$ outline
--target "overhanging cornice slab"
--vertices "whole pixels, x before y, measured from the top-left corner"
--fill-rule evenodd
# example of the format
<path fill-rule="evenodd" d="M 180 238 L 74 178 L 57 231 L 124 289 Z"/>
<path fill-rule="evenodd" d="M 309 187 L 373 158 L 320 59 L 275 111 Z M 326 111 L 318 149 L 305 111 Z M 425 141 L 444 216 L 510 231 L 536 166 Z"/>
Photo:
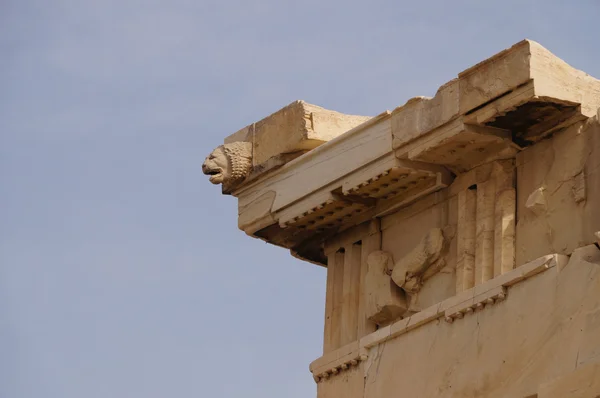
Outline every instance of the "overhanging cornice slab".
<path fill-rule="evenodd" d="M 433 98 L 415 97 L 391 112 L 387 111 L 373 118 L 342 114 L 298 101 L 227 138 L 225 144 L 240 140 L 252 144 L 252 166 L 244 178 L 229 191 L 238 198 L 239 227 L 248 234 L 274 244 L 292 249 L 296 255 L 317 263 L 323 262 L 320 245 L 328 237 L 371 219 L 387 215 L 451 184 L 455 176 L 496 160 L 513 159 L 520 150 L 567 126 L 596 115 L 600 102 L 600 81 L 568 65 L 535 42 L 525 40 L 458 74 L 456 78 L 441 86 Z M 204 171 L 214 176 L 218 167 L 209 164 Z M 342 126 L 356 126 L 341 134 Z"/>

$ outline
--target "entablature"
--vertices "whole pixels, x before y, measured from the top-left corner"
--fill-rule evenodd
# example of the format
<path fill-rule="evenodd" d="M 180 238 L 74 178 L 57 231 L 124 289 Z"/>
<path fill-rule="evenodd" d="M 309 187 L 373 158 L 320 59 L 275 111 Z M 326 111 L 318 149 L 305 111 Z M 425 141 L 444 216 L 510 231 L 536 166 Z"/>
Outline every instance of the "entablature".
<path fill-rule="evenodd" d="M 345 115 L 298 101 L 230 136 L 206 161 L 203 168 L 214 183 L 223 183 L 223 192 L 238 197 L 239 227 L 249 235 L 292 250 L 293 255 L 324 266 L 327 261 L 322 244 L 332 236 L 369 220 L 389 214 L 435 192 L 449 187 L 455 178 L 479 166 L 497 160 L 514 159 L 518 152 L 561 129 L 595 115 L 600 104 L 600 81 L 570 66 L 533 41 L 525 40 L 458 74 L 457 78 L 441 86 L 433 98 L 416 97 L 397 108 L 374 117 Z"/>

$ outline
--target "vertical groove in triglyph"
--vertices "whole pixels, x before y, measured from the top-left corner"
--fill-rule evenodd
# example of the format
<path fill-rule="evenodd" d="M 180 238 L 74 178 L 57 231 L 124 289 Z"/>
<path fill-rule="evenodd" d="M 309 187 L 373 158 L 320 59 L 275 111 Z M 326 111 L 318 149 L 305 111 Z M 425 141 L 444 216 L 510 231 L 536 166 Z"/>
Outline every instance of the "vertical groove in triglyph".
<path fill-rule="evenodd" d="M 475 286 L 493 278 L 494 274 L 494 243 L 495 199 L 496 192 L 494 179 L 490 179 L 477 185 L 476 232 L 475 267 Z"/>
<path fill-rule="evenodd" d="M 513 269 L 515 265 L 515 223 L 516 201 L 516 192 L 514 188 L 510 188 L 499 193 L 497 197 L 495 211 L 495 229 L 494 252 L 494 276 L 498 276 Z"/>
<path fill-rule="evenodd" d="M 457 237 L 456 293 L 461 292 L 474 286 L 475 250 L 476 214 L 476 191 L 470 189 L 462 191 L 458 195 L 458 214 Z"/>

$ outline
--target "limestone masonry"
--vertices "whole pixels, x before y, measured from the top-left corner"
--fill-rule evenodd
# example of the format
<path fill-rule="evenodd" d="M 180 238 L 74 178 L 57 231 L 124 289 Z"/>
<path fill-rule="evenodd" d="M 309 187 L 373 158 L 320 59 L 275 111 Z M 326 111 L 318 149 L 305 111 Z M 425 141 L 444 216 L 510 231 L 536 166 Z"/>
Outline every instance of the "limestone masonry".
<path fill-rule="evenodd" d="M 347 115 L 298 101 L 231 135 L 207 157 L 202 169 L 224 192 L 238 198 L 238 226 L 249 235 L 288 249 L 298 258 L 325 267 L 327 274 L 323 355 L 309 365 L 320 398 L 448 397 L 549 398 L 600 398 L 600 81 L 570 66 L 535 42 L 525 40 L 458 74 L 457 78 L 441 86 L 433 98 L 416 97 L 399 107 L 372 117 Z"/>

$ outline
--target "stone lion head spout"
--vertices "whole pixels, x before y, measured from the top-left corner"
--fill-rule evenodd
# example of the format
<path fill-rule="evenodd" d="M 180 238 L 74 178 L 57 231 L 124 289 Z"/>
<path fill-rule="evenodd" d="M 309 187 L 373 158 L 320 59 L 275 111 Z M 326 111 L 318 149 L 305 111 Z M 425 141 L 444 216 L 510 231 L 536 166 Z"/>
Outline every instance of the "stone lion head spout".
<path fill-rule="evenodd" d="M 203 173 L 210 176 L 209 181 L 214 184 L 222 184 L 222 193 L 228 194 L 247 177 L 251 169 L 252 163 L 252 144 L 247 142 L 234 142 L 218 146 L 205 160 L 202 167 Z"/>

